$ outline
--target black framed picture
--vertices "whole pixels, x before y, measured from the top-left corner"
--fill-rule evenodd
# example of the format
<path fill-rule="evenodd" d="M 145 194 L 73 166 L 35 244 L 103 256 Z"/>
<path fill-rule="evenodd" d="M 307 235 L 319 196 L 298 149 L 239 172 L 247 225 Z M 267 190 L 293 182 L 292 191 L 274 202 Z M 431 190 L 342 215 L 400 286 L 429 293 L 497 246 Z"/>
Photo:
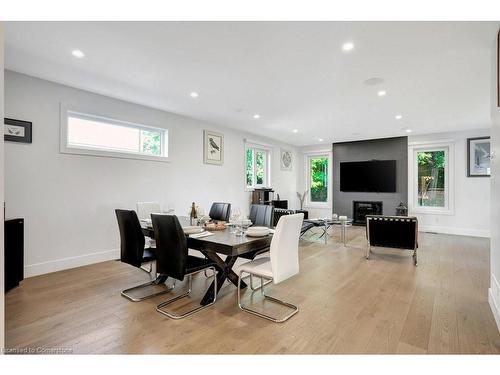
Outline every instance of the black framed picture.
<path fill-rule="evenodd" d="M 8 118 L 4 118 L 4 140 L 6 141 L 26 143 L 32 143 L 32 124 L 31 122 L 13 119 Z"/>
<path fill-rule="evenodd" d="M 467 177 L 490 177 L 490 163 L 491 159 L 490 154 L 490 138 L 488 135 L 487 137 L 467 138 L 467 160 L 468 164 L 467 171 Z"/>

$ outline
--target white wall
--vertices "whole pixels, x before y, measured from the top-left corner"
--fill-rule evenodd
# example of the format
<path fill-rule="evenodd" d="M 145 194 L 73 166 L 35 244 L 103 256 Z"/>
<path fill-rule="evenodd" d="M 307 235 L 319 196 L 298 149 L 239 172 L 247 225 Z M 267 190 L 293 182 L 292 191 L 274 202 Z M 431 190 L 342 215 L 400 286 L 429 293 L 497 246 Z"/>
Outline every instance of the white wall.
<path fill-rule="evenodd" d="M 467 138 L 490 136 L 490 129 L 483 130 L 410 136 L 408 140 L 409 145 L 415 142 L 419 143 L 443 141 L 451 141 L 454 145 L 454 168 L 453 172 L 454 182 L 454 211 L 452 215 L 411 213 L 419 218 L 419 230 L 451 234 L 490 237 L 490 178 L 467 177 Z M 413 163 L 411 152 L 408 156 L 409 164 Z M 410 172 L 408 186 L 413 183 Z M 408 200 L 412 199 L 409 194 Z"/>
<path fill-rule="evenodd" d="M 114 208 L 134 208 L 137 201 L 160 201 L 164 207 L 174 206 L 177 214 L 186 215 L 192 201 L 199 203 L 207 212 L 212 201 L 227 201 L 247 212 L 250 202 L 250 193 L 244 191 L 244 137 L 273 145 L 272 186 L 282 199 L 294 199 L 296 190 L 296 171 L 281 171 L 279 163 L 279 147 L 286 147 L 296 153 L 294 148 L 271 140 L 205 123 L 189 118 L 91 93 L 9 71 L 5 73 L 5 110 L 8 117 L 33 122 L 33 144 L 8 143 L 5 147 L 5 169 L 7 216 L 12 217 L 25 217 L 26 232 L 25 267 L 26 277 L 118 257 L 119 240 Z M 170 129 L 170 163 L 64 154 L 59 153 L 59 105 L 60 101 L 102 116 Z M 203 164 L 203 128 L 225 133 L 225 159 L 223 167 Z"/>
<path fill-rule="evenodd" d="M 492 126 L 491 130 L 492 148 L 492 165 L 491 188 L 491 223 L 494 223 L 491 227 L 490 263 L 491 267 L 491 280 L 489 292 L 489 302 L 497 323 L 498 327 L 500 331 L 500 232 L 500 159 L 500 109 L 497 105 L 497 83 L 500 78 L 497 75 L 497 45 L 495 40 L 493 44 L 491 58 L 491 66 L 492 70 L 491 79 L 491 110 Z"/>
<path fill-rule="evenodd" d="M 5 316 L 4 311 L 4 226 L 0 224 L 0 349 L 4 347 L 4 328 L 5 324 L 4 317 Z M 0 23 L 0 119 L 4 119 L 4 32 L 3 25 Z M 4 141 L 2 136 L 0 140 L 0 202 L 4 202 Z M 0 222 L 4 223 L 4 213 L 2 207 L 0 207 Z"/>

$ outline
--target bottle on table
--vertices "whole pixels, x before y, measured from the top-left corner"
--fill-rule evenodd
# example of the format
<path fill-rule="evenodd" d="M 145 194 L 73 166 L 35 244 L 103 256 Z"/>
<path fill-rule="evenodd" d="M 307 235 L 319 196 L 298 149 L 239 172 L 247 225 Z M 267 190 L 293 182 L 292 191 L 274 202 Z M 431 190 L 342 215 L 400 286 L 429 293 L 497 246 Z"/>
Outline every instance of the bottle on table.
<path fill-rule="evenodd" d="M 192 204 L 190 212 L 190 223 L 193 227 L 193 225 L 197 225 L 197 214 L 195 202 L 192 202 Z"/>

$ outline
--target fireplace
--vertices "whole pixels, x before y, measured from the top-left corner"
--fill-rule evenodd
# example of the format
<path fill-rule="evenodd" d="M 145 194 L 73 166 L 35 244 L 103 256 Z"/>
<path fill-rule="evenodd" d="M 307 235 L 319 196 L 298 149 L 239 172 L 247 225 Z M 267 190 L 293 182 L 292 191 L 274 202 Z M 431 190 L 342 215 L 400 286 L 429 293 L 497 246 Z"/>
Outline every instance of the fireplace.
<path fill-rule="evenodd" d="M 366 225 L 366 215 L 383 215 L 383 203 L 380 201 L 353 201 L 353 224 L 358 225 Z"/>

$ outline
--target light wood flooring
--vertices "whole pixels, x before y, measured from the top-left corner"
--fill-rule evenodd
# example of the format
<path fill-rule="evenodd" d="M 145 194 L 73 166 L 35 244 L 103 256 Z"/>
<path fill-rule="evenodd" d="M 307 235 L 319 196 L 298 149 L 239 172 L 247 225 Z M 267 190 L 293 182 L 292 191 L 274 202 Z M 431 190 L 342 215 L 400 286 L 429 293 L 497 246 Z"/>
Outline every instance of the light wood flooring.
<path fill-rule="evenodd" d="M 66 348 L 75 353 L 365 353 L 500 353 L 500 337 L 487 301 L 489 282 L 489 239 L 420 233 L 419 266 L 413 267 L 411 252 L 377 248 L 369 261 L 364 258 L 366 243 L 363 228 L 348 228 L 348 247 L 342 246 L 336 232 L 328 240 L 328 244 L 302 240 L 300 248 L 300 274 L 278 285 L 266 288 L 269 293 L 299 306 L 300 312 L 286 323 L 276 324 L 240 311 L 236 304 L 236 288 L 231 284 L 225 284 L 215 305 L 183 320 L 172 320 L 156 312 L 154 307 L 171 295 L 165 295 L 135 304 L 120 296 L 120 290 L 147 281 L 147 274 L 115 260 L 31 278 L 6 295 L 6 348 Z M 201 274 L 195 279 L 193 300 L 189 303 L 195 303 L 210 281 Z M 245 292 L 245 303 L 263 304 L 260 292 Z M 284 313 L 265 302 L 266 311 L 276 314 Z M 176 285 L 176 292 L 182 291 L 184 283 Z M 174 308 L 186 308 L 181 301 Z"/>

